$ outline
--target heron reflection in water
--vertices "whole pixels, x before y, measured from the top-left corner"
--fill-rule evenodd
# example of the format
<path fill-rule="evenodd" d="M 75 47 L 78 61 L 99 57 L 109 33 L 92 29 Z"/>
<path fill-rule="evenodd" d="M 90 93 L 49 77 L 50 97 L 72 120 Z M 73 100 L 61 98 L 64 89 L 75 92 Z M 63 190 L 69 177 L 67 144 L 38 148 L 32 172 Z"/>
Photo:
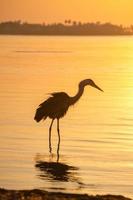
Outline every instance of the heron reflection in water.
<path fill-rule="evenodd" d="M 60 118 L 64 117 L 69 107 L 75 104 L 80 98 L 83 94 L 85 86 L 89 85 L 101 91 L 103 91 L 102 89 L 95 84 L 93 80 L 89 79 L 85 79 L 79 83 L 79 86 L 77 94 L 71 98 L 68 94 L 64 92 L 52 93 L 50 97 L 45 101 L 40 104 L 36 111 L 36 113 L 34 119 L 38 122 L 42 121 L 40 120 L 44 120 L 48 117 L 52 119 L 49 129 L 49 149 L 50 153 L 52 152 L 51 141 L 51 131 L 54 120 L 57 119 L 57 125 L 58 139 L 58 143 L 57 154 L 59 154 L 60 141 L 60 137 L 59 120 Z"/>
<path fill-rule="evenodd" d="M 50 159 L 51 160 L 47 161 L 42 157 L 41 156 L 36 159 L 36 163 L 35 166 L 38 172 L 37 178 L 38 177 L 42 180 L 46 181 L 48 180 L 52 182 L 54 181 L 54 182 L 56 181 L 60 183 L 63 182 L 71 182 L 76 183 L 77 186 L 78 184 L 78 188 L 82 188 L 84 185 L 80 180 L 78 173 L 77 173 L 79 169 L 78 167 L 71 166 L 65 163 L 53 161 L 53 158 L 51 154 Z"/>

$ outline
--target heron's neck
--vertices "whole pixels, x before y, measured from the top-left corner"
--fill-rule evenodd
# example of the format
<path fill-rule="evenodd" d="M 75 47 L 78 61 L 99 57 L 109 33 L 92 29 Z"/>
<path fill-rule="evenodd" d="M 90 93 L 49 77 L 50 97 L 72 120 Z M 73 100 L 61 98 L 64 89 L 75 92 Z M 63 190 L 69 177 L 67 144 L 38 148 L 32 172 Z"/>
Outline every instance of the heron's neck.
<path fill-rule="evenodd" d="M 70 105 L 74 105 L 80 98 L 82 95 L 84 91 L 84 87 L 80 87 L 79 85 L 79 89 L 76 95 L 72 97 L 71 97 L 70 101 Z"/>

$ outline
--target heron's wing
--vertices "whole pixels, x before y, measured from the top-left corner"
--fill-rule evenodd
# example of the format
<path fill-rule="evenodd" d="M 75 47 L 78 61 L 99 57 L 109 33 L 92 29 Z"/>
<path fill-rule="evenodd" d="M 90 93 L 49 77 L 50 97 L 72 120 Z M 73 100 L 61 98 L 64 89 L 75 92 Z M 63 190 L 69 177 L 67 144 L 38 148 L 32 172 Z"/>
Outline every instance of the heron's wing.
<path fill-rule="evenodd" d="M 58 118 L 63 117 L 68 109 L 69 105 L 69 97 L 66 93 L 62 92 L 57 92 L 59 93 L 53 93 L 52 92 L 51 97 L 50 97 L 46 100 L 40 104 L 36 112 L 35 119 L 38 123 L 41 119 L 46 119 L 47 117 L 54 118 Z"/>
<path fill-rule="evenodd" d="M 56 99 L 53 97 L 49 97 L 49 98 L 40 104 L 36 111 L 35 117 L 34 119 L 38 122 L 43 119 L 46 119 L 49 115 L 50 117 L 52 113 L 56 112 L 56 110 L 58 107 L 58 101 L 57 97 Z"/>

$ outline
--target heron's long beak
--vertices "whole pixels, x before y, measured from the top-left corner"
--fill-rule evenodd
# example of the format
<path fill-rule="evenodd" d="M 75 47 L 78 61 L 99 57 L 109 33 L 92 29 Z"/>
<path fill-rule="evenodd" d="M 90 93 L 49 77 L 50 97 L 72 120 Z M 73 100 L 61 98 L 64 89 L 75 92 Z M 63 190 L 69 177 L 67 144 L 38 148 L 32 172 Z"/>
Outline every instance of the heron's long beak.
<path fill-rule="evenodd" d="M 95 84 L 92 86 L 99 90 L 103 92 L 104 92 L 102 89 Z"/>

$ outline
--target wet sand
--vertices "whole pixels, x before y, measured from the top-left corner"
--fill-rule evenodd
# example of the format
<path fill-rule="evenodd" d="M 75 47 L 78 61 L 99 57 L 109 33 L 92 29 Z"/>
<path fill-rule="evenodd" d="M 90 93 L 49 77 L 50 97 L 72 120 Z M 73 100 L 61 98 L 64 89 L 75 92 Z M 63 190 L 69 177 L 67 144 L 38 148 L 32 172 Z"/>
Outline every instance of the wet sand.
<path fill-rule="evenodd" d="M 69 200 L 67 199 L 72 200 L 132 200 L 129 198 L 127 198 L 123 196 L 119 195 L 98 195 L 94 196 L 85 194 L 71 194 L 50 192 L 40 190 L 36 189 L 32 190 L 12 190 L 0 189 L 0 200 Z"/>

